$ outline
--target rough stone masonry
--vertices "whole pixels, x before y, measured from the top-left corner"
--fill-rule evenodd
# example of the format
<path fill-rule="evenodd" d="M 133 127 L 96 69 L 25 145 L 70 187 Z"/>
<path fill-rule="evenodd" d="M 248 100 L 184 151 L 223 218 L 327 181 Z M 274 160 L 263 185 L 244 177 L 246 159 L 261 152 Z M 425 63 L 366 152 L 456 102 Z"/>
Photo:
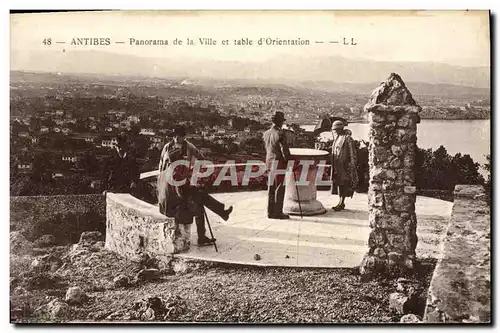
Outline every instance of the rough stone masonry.
<path fill-rule="evenodd" d="M 369 158 L 370 178 L 368 195 L 370 232 L 368 243 L 369 249 L 360 266 L 360 274 L 368 274 L 376 272 L 383 272 L 394 273 L 413 269 L 415 262 L 415 250 L 417 245 L 415 203 L 416 199 L 415 188 L 415 181 L 416 127 L 420 120 L 419 114 L 421 107 L 417 105 L 411 94 L 398 74 L 391 73 L 387 80 L 374 90 L 370 99 L 363 109 L 369 113 L 370 130 L 369 135 Z"/>

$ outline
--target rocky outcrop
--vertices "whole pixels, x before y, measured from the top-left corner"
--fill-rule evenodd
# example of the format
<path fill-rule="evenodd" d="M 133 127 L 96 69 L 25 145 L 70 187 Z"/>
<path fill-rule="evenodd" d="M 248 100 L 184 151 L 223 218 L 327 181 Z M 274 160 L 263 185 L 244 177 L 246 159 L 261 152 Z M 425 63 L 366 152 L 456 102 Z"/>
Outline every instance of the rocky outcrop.
<path fill-rule="evenodd" d="M 81 288 L 76 286 L 77 287 L 70 287 L 67 291 L 65 297 L 66 302 L 69 304 L 80 304 L 86 300 L 87 296 Z"/>
<path fill-rule="evenodd" d="M 70 312 L 70 308 L 68 304 L 56 298 L 54 298 L 48 303 L 39 307 L 34 311 L 34 315 L 38 317 L 43 320 L 43 319 L 52 321 L 59 320 L 65 317 L 67 317 Z"/>
<path fill-rule="evenodd" d="M 484 188 L 478 185 L 457 185 L 454 192 L 455 198 L 451 217 L 445 237 L 443 241 L 441 258 L 437 264 L 429 288 L 424 318 L 424 322 L 437 323 L 486 323 L 491 321 L 491 247 L 490 210 Z"/>
<path fill-rule="evenodd" d="M 121 194 L 107 193 L 107 206 L 105 248 L 112 251 L 120 254 L 133 260 L 137 260 L 146 254 L 150 257 L 160 257 L 189 250 L 191 234 L 190 235 L 191 225 L 177 224 L 173 218 L 169 218 L 159 213 L 158 208 L 145 202 L 135 198 L 128 194 Z"/>
<path fill-rule="evenodd" d="M 33 245 L 33 244 L 26 239 L 19 231 L 13 231 L 11 232 L 10 233 L 10 250 L 11 254 L 21 255 L 30 253 L 32 249 Z"/>
<path fill-rule="evenodd" d="M 57 271 L 63 264 L 63 263 L 62 259 L 52 254 L 48 254 L 46 255 L 40 256 L 36 258 L 32 261 L 31 266 L 30 268 L 39 272 L 44 272 L 48 271 L 53 272 Z"/>
<path fill-rule="evenodd" d="M 369 157 L 370 179 L 368 195 L 369 205 L 369 220 L 371 231 L 368 242 L 369 250 L 362 262 L 360 268 L 362 274 L 370 274 L 377 271 L 399 272 L 413 269 L 417 242 L 416 228 L 417 224 L 415 209 L 416 192 L 415 185 L 415 158 L 416 150 L 418 114 L 421 109 L 416 103 L 399 75 L 392 73 L 387 80 L 374 90 L 369 102 L 365 106 L 365 111 L 369 113 L 370 126 L 369 139 Z"/>

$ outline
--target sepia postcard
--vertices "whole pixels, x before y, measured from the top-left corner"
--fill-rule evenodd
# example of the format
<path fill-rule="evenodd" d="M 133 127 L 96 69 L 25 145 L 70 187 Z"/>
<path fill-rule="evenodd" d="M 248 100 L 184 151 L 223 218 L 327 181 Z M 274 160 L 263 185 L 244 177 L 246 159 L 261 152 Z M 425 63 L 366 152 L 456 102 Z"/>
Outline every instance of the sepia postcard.
<path fill-rule="evenodd" d="M 490 12 L 486 10 L 431 11 L 77 11 L 10 14 L 10 324 L 168 323 L 308 324 L 491 324 L 491 77 Z"/>

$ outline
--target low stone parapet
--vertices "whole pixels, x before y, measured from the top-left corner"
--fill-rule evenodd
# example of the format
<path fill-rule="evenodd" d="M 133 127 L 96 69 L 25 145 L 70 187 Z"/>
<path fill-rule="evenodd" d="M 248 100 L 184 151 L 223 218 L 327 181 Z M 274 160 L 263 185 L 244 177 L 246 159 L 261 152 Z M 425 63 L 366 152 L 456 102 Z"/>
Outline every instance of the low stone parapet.
<path fill-rule="evenodd" d="M 490 276 L 491 270 L 490 253 L 491 249 L 490 228 L 490 209 L 485 192 L 482 186 L 465 185 L 456 185 L 454 195 L 454 203 L 451 217 L 447 232 L 442 246 L 442 256 L 436 267 L 429 287 L 427 304 L 423 321 L 435 323 L 486 323 L 491 321 L 491 284 Z"/>
<path fill-rule="evenodd" d="M 106 239 L 105 248 L 130 258 L 136 258 L 138 254 L 146 254 L 156 257 L 188 251 L 190 247 L 191 225 L 177 224 L 173 218 L 166 217 L 159 212 L 157 207 L 140 200 L 128 194 L 107 193 L 106 200 Z"/>

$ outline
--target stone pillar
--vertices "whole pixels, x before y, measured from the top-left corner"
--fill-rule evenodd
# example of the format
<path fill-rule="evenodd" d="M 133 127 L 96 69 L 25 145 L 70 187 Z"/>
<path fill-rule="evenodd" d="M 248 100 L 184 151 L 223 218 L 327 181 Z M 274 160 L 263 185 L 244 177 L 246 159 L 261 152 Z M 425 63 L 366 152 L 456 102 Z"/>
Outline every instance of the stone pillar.
<path fill-rule="evenodd" d="M 361 275 L 376 272 L 394 273 L 412 270 L 415 262 L 415 250 L 417 245 L 415 203 L 416 199 L 415 186 L 416 127 L 420 120 L 419 114 L 421 107 L 417 105 L 401 78 L 398 74 L 392 73 L 387 80 L 374 90 L 370 99 L 364 108 L 369 114 L 370 129 L 369 134 L 369 156 L 370 178 L 368 195 L 370 232 L 368 243 L 369 249 L 360 266 Z"/>

